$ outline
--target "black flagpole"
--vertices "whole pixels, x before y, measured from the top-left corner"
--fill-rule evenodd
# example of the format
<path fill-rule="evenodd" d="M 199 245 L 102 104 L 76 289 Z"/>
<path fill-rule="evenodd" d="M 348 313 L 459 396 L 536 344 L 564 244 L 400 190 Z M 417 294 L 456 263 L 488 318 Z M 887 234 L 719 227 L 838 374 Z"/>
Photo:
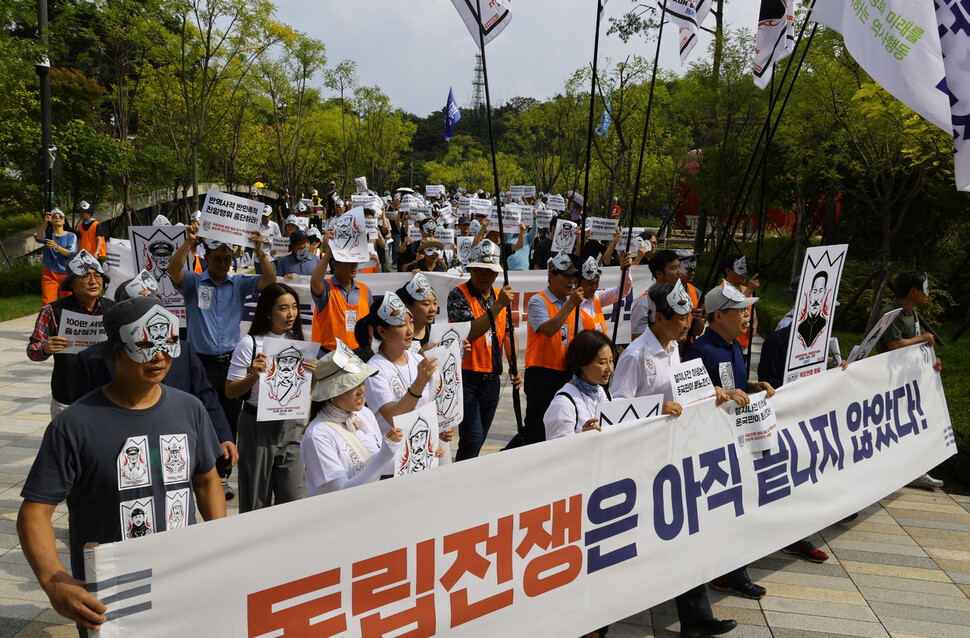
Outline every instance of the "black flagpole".
<path fill-rule="evenodd" d="M 485 90 L 487 120 L 492 160 L 494 184 L 494 192 L 496 197 L 498 222 L 500 258 L 503 271 L 503 281 L 505 286 L 509 285 L 507 257 L 504 247 L 504 232 L 502 210 L 495 145 L 492 122 L 489 85 L 487 69 L 485 45 L 485 35 L 481 12 L 481 0 L 476 0 L 477 13 L 476 17 L 479 27 L 479 39 L 482 62 L 483 81 Z M 511 375 L 517 375 L 517 352 L 511 309 L 506 311 L 506 332 L 513 345 L 510 349 L 509 370 Z M 518 388 L 513 386 L 513 405 L 518 434 L 522 434 L 521 400 Z"/>
<path fill-rule="evenodd" d="M 642 168 L 651 115 L 655 84 L 657 73 L 666 13 L 667 0 L 664 0 L 660 15 L 660 24 L 657 36 L 657 44 L 646 113 L 642 136 L 631 208 L 627 234 L 626 248 L 625 252 L 629 253 L 631 248 L 633 227 L 638 198 L 639 189 L 642 175 Z M 620 277 L 620 295 L 614 307 L 613 316 L 613 332 L 612 339 L 615 345 L 617 337 L 622 304 L 624 303 L 623 286 L 627 273 L 627 267 L 622 267 Z"/>
<path fill-rule="evenodd" d="M 589 195 L 588 194 L 590 174 L 592 137 L 593 133 L 595 98 L 597 78 L 598 54 L 601 20 L 603 11 L 602 0 L 596 0 L 597 7 L 595 27 L 594 50 L 592 69 L 586 152 L 585 165 L 585 177 L 579 237 L 580 257 L 585 244 L 585 227 L 587 216 Z M 581 322 L 579 305 L 577 305 L 574 318 L 574 335 L 580 331 Z M 622 278 L 621 280 L 621 294 L 622 292 Z"/>

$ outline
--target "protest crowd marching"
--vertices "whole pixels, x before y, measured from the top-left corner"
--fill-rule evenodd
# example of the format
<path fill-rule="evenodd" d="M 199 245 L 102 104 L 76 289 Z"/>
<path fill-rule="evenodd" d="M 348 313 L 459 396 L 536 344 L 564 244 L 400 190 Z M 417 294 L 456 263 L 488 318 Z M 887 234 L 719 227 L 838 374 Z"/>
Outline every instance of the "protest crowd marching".
<path fill-rule="evenodd" d="M 583 232 L 572 192 L 563 197 L 520 186 L 498 194 L 430 187 L 377 194 L 359 177 L 353 194 L 328 193 L 291 203 L 287 191 L 271 203 L 211 191 L 189 226 L 172 226 L 160 215 L 152 226 L 131 229 L 137 274 L 104 263 L 106 241 L 82 203 L 85 221 L 75 234 L 65 229 L 65 214 L 54 208 L 35 236 L 44 246 L 43 305 L 26 351 L 34 362 L 53 357 L 51 423 L 25 485 L 18 529 L 26 556 L 56 611 L 77 623 L 82 635 L 105 621 L 105 606 L 86 588 L 81 550 L 87 542 L 109 543 L 161 532 L 226 515 L 226 500 L 237 498 L 242 513 L 479 457 L 506 385 L 525 394 L 525 410 L 510 449 L 571 435 L 590 437 L 603 430 L 599 405 L 618 399 L 655 398 L 658 414 L 680 416 L 679 369 L 701 362 L 717 403 L 744 407 L 760 392 L 767 401 L 787 378 L 785 365 L 792 332 L 810 346 L 831 320 L 830 273 L 813 276 L 804 309 L 794 308 L 766 339 L 757 371 L 748 371 L 745 355 L 760 282 L 740 254 L 728 255 L 718 271 L 720 284 L 705 292 L 694 285 L 698 256 L 662 248 L 651 229 L 637 229 L 628 239 L 610 213 L 588 219 Z M 930 297 L 925 272 L 907 271 L 898 276 L 877 350 L 934 345 L 933 335 L 921 329 L 917 308 Z M 704 583 L 675 598 L 683 636 L 718 635 L 735 628 L 735 620 L 714 618 Z M 547 275 L 545 288 L 530 296 L 517 322 L 525 326 L 524 361 L 511 318 L 518 297 L 504 270 L 537 270 Z M 758 600 L 767 593 L 742 567 L 709 582 L 711 588 Z M 63 499 L 70 509 L 70 571 L 57 559 L 51 515 Z M 610 307 L 626 305 L 631 340 L 614 344 Z M 806 537 L 784 549 L 814 563 L 829 558 Z M 403 272 L 402 286 L 369 287 L 359 274 Z M 614 287 L 599 283 L 605 267 L 621 266 Z M 150 239 L 135 247 L 136 232 L 152 231 L 173 243 Z M 431 284 L 435 273 L 452 275 L 448 290 Z M 826 367 L 846 365 L 825 345 Z M 932 489 L 941 483 L 926 474 L 913 484 Z M 635 300 L 633 276 L 647 278 Z M 227 481 L 237 473 L 238 493 Z"/>

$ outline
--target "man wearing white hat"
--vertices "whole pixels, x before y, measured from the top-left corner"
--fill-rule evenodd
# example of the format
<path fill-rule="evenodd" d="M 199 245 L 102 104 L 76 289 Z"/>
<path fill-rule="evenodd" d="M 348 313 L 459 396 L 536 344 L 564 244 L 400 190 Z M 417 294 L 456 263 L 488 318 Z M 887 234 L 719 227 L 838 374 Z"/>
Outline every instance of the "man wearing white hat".
<path fill-rule="evenodd" d="M 330 248 L 329 242 L 333 240 L 333 230 L 328 230 L 325 234 L 322 243 L 324 254 L 312 271 L 310 285 L 314 309 L 312 340 L 320 344 L 325 349 L 332 352 L 336 347 L 336 340 L 339 339 L 353 349 L 358 347 L 354 332 L 357 322 L 368 314 L 372 301 L 372 297 L 367 285 L 356 280 L 360 263 L 343 261 Z M 332 270 L 332 274 L 328 279 L 327 274 L 328 267 Z"/>
<path fill-rule="evenodd" d="M 103 230 L 100 225 L 93 217 L 93 207 L 86 201 L 82 200 L 78 207 L 78 212 L 81 217 L 81 221 L 77 228 L 78 244 L 79 250 L 85 250 L 95 257 L 103 260 L 106 256 L 106 246 L 103 234 Z"/>

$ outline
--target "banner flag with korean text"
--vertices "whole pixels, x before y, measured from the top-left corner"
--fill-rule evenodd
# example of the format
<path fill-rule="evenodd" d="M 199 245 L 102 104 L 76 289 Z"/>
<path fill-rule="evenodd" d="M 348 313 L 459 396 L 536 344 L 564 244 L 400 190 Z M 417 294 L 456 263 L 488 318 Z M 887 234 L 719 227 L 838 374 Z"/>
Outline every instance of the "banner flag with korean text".
<path fill-rule="evenodd" d="M 938 30 L 946 74 L 945 80 L 949 95 L 952 125 L 956 148 L 955 165 L 955 175 L 957 187 L 964 191 L 970 191 L 970 0 L 935 0 Z"/>
<path fill-rule="evenodd" d="M 805 382 L 779 388 L 747 433 L 745 416 L 718 406 L 713 398 L 685 408 L 679 417 L 665 415 L 612 425 L 601 431 L 578 434 L 411 474 L 144 537 L 84 547 L 86 588 L 108 606 L 100 638 L 324 636 L 396 636 L 475 637 L 578 636 L 638 613 L 814 533 L 886 497 L 957 452 L 940 375 L 932 369 L 931 348 L 906 347 L 822 373 Z M 474 506 L 438 508 L 443 494 L 458 494 Z"/>
<path fill-rule="evenodd" d="M 481 41 L 480 36 L 480 29 L 484 29 L 484 45 L 488 44 L 501 33 L 511 20 L 510 0 L 451 0 L 469 31 L 477 47 Z M 478 10 L 479 4 L 481 8 L 481 17 L 479 17 Z"/>
<path fill-rule="evenodd" d="M 450 89 L 445 111 L 444 137 L 446 141 L 450 141 L 453 135 L 455 125 L 461 118 L 460 110 L 454 96 L 452 87 Z"/>
<path fill-rule="evenodd" d="M 932 0 L 887 0 L 881 3 L 839 0 L 816 0 L 812 18 L 817 22 L 840 33 L 848 50 L 856 62 L 881 86 L 896 98 L 927 120 L 946 131 L 950 131 L 950 105 L 946 90 L 946 73 Z"/>
<path fill-rule="evenodd" d="M 758 26 L 753 67 L 753 77 L 755 85 L 762 89 L 768 85 L 772 77 L 774 64 L 790 55 L 794 49 L 794 18 L 795 0 L 762 0 Z"/>

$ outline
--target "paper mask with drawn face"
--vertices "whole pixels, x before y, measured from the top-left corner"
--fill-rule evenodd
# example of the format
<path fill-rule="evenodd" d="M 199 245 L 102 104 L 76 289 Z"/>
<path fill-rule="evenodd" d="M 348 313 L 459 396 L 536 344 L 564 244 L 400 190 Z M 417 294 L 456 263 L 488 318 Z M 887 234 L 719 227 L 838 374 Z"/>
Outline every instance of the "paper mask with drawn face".
<path fill-rule="evenodd" d="M 334 363 L 347 373 L 358 374 L 363 370 L 363 362 L 341 339 L 336 339 L 336 348 L 333 357 Z"/>
<path fill-rule="evenodd" d="M 601 276 L 601 272 L 596 260 L 592 257 L 589 257 L 583 264 L 581 271 L 583 279 L 591 281 Z"/>
<path fill-rule="evenodd" d="M 678 279 L 671 292 L 666 296 L 666 300 L 675 313 L 683 316 L 689 314 L 693 308 L 690 297 L 679 278 Z"/>
<path fill-rule="evenodd" d="M 394 292 L 389 292 L 384 295 L 381 305 L 378 309 L 378 316 L 389 325 L 394 326 L 404 325 L 406 321 L 406 316 L 410 313 L 403 302 Z"/>
<path fill-rule="evenodd" d="M 178 320 L 176 316 L 161 306 L 153 306 L 151 310 L 139 319 L 121 327 L 119 333 L 125 349 L 132 360 L 139 363 L 146 363 L 152 360 L 158 352 L 162 352 L 174 358 L 178 357 L 180 353 L 180 347 L 178 335 Z"/>
<path fill-rule="evenodd" d="M 431 284 L 425 275 L 417 272 L 410 282 L 406 286 L 407 291 L 415 301 L 422 301 L 428 298 L 432 291 Z"/>
<path fill-rule="evenodd" d="M 747 274 L 747 266 L 746 257 L 743 256 L 736 260 L 735 260 L 732 266 L 732 270 L 739 275 L 743 277 Z"/>
<path fill-rule="evenodd" d="M 69 261 L 68 268 L 72 274 L 78 277 L 83 277 L 88 275 L 89 271 L 93 270 L 100 274 L 104 272 L 102 267 L 96 258 L 86 251 L 82 249 L 76 256 Z"/>
<path fill-rule="evenodd" d="M 334 225 L 334 238 L 339 248 L 346 250 L 357 245 L 364 230 L 360 228 L 354 215 L 347 214 L 342 216 L 337 219 Z"/>
<path fill-rule="evenodd" d="M 572 260 L 566 252 L 561 251 L 549 260 L 549 265 L 558 271 L 568 271 L 572 266 Z"/>
<path fill-rule="evenodd" d="M 158 295 L 158 287 L 157 283 L 151 274 L 146 269 L 142 269 L 125 287 L 125 292 L 130 297 L 134 297 L 146 293 L 150 296 Z"/>
<path fill-rule="evenodd" d="M 928 277 L 925 277 L 923 281 L 922 288 L 923 294 L 929 296 L 929 288 Z"/>

